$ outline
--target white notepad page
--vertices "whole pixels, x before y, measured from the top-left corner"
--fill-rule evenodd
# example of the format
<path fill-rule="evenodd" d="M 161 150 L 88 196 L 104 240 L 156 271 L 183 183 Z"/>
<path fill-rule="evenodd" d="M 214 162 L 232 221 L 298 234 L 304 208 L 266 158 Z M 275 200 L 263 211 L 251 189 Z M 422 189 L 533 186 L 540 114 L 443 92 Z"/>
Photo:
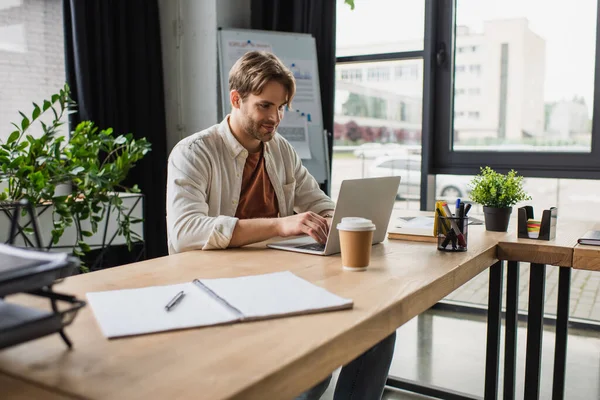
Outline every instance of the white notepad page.
<path fill-rule="evenodd" d="M 87 293 L 87 298 L 97 320 L 104 335 L 109 338 L 126 336 L 201 326 L 221 324 L 234 321 L 238 318 L 232 311 L 213 299 L 207 292 L 200 290 L 193 282 L 179 284 L 131 289 Z M 169 313 L 164 309 L 168 302 L 182 289 L 186 295 Z"/>
<path fill-rule="evenodd" d="M 236 278 L 202 279 L 201 282 L 210 289 L 244 314 L 244 318 L 251 319 L 315 312 L 348 308 L 352 306 L 352 300 L 343 298 L 333 294 L 324 289 L 296 276 L 292 272 L 287 271 L 260 275 L 246 276 Z"/>
<path fill-rule="evenodd" d="M 206 289 L 192 282 L 172 285 L 87 293 L 89 303 L 104 335 L 109 338 L 127 336 L 185 328 L 222 324 L 245 320 L 272 318 L 284 316 L 350 308 L 353 304 L 352 300 L 339 297 L 288 272 L 232 278 L 208 279 L 200 280 Z M 169 313 L 165 309 L 165 305 L 182 289 L 186 295 Z M 214 297 L 215 294 L 242 313 L 243 317 Z"/>

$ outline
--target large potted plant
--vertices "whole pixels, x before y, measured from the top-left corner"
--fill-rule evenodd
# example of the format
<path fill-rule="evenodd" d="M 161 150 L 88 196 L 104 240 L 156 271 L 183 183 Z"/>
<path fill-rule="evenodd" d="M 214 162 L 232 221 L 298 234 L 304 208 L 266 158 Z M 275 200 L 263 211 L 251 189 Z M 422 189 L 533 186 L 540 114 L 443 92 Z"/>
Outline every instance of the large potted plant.
<path fill-rule="evenodd" d="M 132 241 L 139 239 L 139 235 L 131 229 L 131 225 L 142 221 L 130 217 L 127 207 L 118 192 L 140 192 L 136 185 L 127 188 L 121 184 L 131 168 L 150 151 L 151 145 L 144 138 L 135 140 L 131 134 L 115 135 L 111 128 L 99 129 L 92 121 L 83 121 L 69 134 L 61 130 L 69 113 L 74 112 L 75 104 L 70 97 L 68 85 L 39 105 L 33 102 L 33 110 L 29 116 L 20 111 L 21 119 L 20 124 L 12 124 L 15 128 L 4 143 L 0 143 L 0 182 L 5 188 L 0 194 L 0 206 L 5 213 L 10 213 L 10 205 L 24 199 L 34 206 L 52 206 L 51 236 L 42 241 L 50 246 L 57 244 L 67 229 L 75 229 L 71 252 L 79 257 L 91 249 L 86 240 L 97 232 L 99 223 L 109 216 L 116 219 L 119 234 L 123 236 L 130 249 Z M 32 126 L 37 123 L 42 129 L 36 135 L 30 134 Z M 67 185 L 67 193 L 57 193 L 57 187 Z M 51 113 L 49 122 L 43 115 Z M 32 228 L 26 227 L 24 233 L 29 233 Z"/>
<path fill-rule="evenodd" d="M 506 174 L 501 174 L 487 166 L 480 169 L 480 173 L 473 178 L 469 185 L 471 189 L 470 196 L 471 200 L 482 205 L 483 209 L 486 229 L 490 231 L 506 232 L 508 228 L 512 207 L 520 201 L 530 200 L 531 198 L 525 191 L 523 185 L 523 177 L 517 175 L 516 171 L 512 170 Z"/>

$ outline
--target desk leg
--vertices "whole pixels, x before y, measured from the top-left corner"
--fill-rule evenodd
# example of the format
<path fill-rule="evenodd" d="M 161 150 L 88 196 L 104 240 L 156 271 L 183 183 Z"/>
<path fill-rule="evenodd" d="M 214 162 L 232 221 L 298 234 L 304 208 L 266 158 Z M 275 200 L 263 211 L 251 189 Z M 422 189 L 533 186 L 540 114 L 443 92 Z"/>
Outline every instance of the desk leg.
<path fill-rule="evenodd" d="M 500 344 L 501 318 L 502 290 L 503 264 L 501 260 L 490 267 L 489 282 L 488 313 L 486 354 L 485 379 L 485 392 L 484 397 L 486 400 L 497 399 L 498 395 L 498 380 L 499 366 Z"/>
<path fill-rule="evenodd" d="M 568 327 L 569 307 L 570 295 L 571 273 L 571 268 L 567 267 L 560 267 L 559 272 L 557 311 L 555 347 L 555 354 L 553 380 L 553 400 L 562 400 L 564 396 L 565 373 L 566 367 L 566 354 L 568 335 Z"/>
<path fill-rule="evenodd" d="M 529 304 L 528 314 L 527 335 L 526 361 L 525 378 L 524 398 L 530 400 L 539 399 L 540 374 L 541 364 L 541 355 L 543 328 L 543 317 L 545 286 L 545 272 L 546 268 L 545 264 L 538 264 L 532 263 L 530 271 Z"/>
<path fill-rule="evenodd" d="M 517 339 L 518 317 L 519 281 L 520 271 L 519 262 L 509 260 L 507 272 L 507 292 L 506 305 L 505 326 L 506 324 L 505 337 L 504 370 L 504 376 L 503 391 L 505 400 L 514 400 L 515 396 L 516 362 L 516 349 Z"/>

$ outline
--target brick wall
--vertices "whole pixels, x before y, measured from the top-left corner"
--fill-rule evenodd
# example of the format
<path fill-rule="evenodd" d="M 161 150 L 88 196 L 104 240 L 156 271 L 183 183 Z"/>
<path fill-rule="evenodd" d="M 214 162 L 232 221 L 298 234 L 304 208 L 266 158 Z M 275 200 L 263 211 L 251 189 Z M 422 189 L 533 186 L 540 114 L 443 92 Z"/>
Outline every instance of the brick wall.
<path fill-rule="evenodd" d="M 33 101 L 41 106 L 42 102 L 60 89 L 65 84 L 64 43 L 62 9 L 62 0 L 12 0 L 3 5 L 0 1 L 0 137 L 3 141 L 15 129 L 9 124 L 13 122 L 20 124 L 21 118 L 17 111 L 22 111 L 27 115 L 31 115 Z M 39 124 L 31 131 L 35 135 L 41 132 Z M 51 115 L 46 115 L 44 121 L 51 119 Z"/>

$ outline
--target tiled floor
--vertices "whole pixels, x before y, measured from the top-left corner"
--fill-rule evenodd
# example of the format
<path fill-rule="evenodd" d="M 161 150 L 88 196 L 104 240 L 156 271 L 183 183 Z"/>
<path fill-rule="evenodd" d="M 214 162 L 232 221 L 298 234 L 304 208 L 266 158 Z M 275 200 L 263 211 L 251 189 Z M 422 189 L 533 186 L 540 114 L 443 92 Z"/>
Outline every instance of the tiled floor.
<path fill-rule="evenodd" d="M 486 324 L 485 318 L 481 317 L 444 311 L 430 310 L 401 327 L 398 331 L 395 354 L 391 369 L 392 375 L 423 382 L 479 396 L 483 396 L 485 358 Z M 565 399 L 572 400 L 600 399 L 600 331 L 581 331 L 570 329 L 568 346 Z M 552 326 L 544 329 L 543 344 L 541 389 L 541 399 L 551 399 L 554 335 Z M 517 389 L 515 398 L 523 398 L 523 384 L 525 361 L 526 328 L 520 325 L 518 332 Z M 386 390 L 383 398 L 389 400 L 412 399 L 424 399 L 428 397 L 405 392 Z M 322 400 L 333 400 L 334 380 Z M 501 374 L 499 382 L 503 382 Z"/>

